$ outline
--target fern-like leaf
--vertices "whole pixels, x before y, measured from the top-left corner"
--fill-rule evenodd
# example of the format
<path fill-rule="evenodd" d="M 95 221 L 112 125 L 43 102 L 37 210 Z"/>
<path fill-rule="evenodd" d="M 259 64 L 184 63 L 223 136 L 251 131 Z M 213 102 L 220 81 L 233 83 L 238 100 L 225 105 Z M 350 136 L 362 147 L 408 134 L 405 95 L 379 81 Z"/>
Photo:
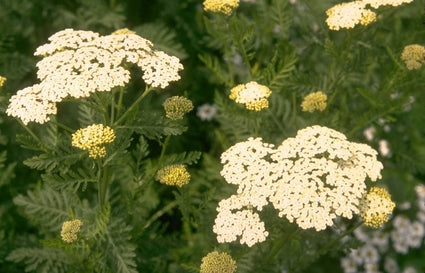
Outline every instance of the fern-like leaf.
<path fill-rule="evenodd" d="M 166 166 L 164 165 L 179 164 L 186 164 L 190 165 L 198 162 L 202 154 L 201 152 L 197 151 L 193 151 L 189 152 L 185 152 L 178 154 L 168 154 L 166 158 L 165 157 L 161 165 Z"/>
<path fill-rule="evenodd" d="M 136 123 L 141 125 L 135 126 L 125 126 L 125 128 L 133 129 L 136 132 L 140 134 L 149 139 L 160 140 L 162 136 L 175 135 L 179 135 L 188 129 L 179 123 L 158 115 L 147 115 L 141 117 Z"/>
<path fill-rule="evenodd" d="M 75 197 L 65 192 L 60 193 L 49 188 L 46 187 L 35 191 L 28 191 L 27 196 L 21 195 L 16 196 L 13 200 L 16 205 L 22 208 L 26 216 L 35 223 L 47 229 L 47 230 L 57 232 L 61 227 L 63 222 L 69 219 L 69 210 L 77 204 Z"/>
<path fill-rule="evenodd" d="M 136 27 L 134 30 L 141 36 L 149 40 L 154 44 L 154 48 L 165 52 L 168 54 L 178 57 L 180 59 L 184 59 L 188 56 L 181 44 L 177 40 L 177 33 L 162 23 L 149 23 Z"/>
<path fill-rule="evenodd" d="M 42 273 L 65 273 L 69 272 L 69 265 L 71 265 L 72 261 L 68 255 L 60 250 L 51 248 L 18 248 L 9 254 L 6 259 L 17 263 L 25 263 L 25 271 L 28 272 L 34 271 Z"/>
<path fill-rule="evenodd" d="M 42 174 L 42 178 L 44 182 L 45 182 L 51 187 L 56 190 L 61 191 L 66 190 L 70 190 L 74 192 L 77 192 L 81 185 L 83 189 L 87 187 L 87 183 L 97 182 L 97 177 L 92 173 L 86 172 L 88 171 L 79 168 L 76 172 L 72 171 L 69 171 L 65 173 L 51 174 Z"/>

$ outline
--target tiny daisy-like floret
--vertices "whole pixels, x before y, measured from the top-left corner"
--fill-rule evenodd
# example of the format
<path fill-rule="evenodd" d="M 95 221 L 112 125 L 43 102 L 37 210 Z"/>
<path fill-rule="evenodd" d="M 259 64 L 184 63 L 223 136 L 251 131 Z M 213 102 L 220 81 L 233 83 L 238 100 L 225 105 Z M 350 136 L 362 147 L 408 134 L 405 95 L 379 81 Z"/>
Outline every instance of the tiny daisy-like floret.
<path fill-rule="evenodd" d="M 193 105 L 191 101 L 191 100 L 181 96 L 172 96 L 174 97 L 167 98 L 163 104 L 164 109 L 166 113 L 166 117 L 171 119 L 174 120 L 178 120 L 183 119 L 184 115 L 192 110 L 193 110 Z"/>
<path fill-rule="evenodd" d="M 269 104 L 267 98 L 272 94 L 269 88 L 263 85 L 261 85 L 253 81 L 246 84 L 241 84 L 231 89 L 229 97 L 231 99 L 238 103 L 244 104 L 247 110 L 259 111 L 265 108 L 268 108 Z"/>
<path fill-rule="evenodd" d="M 156 175 L 156 179 L 162 183 L 167 185 L 174 186 L 182 187 L 184 185 L 189 183 L 190 179 L 190 174 L 187 170 L 185 165 L 181 164 L 177 164 L 175 165 L 170 165 L 163 168 L 158 171 Z"/>
<path fill-rule="evenodd" d="M 391 215 L 393 210 L 395 206 L 395 203 L 391 201 L 391 197 L 387 190 L 383 188 L 376 187 L 372 187 L 362 200 L 359 205 L 360 209 L 360 216 L 363 218 L 365 225 L 377 228 L 381 227 L 389 219 L 388 215 Z"/>
<path fill-rule="evenodd" d="M 40 84 L 37 84 L 18 91 L 17 93 L 10 98 L 8 107 L 5 113 L 9 116 L 12 116 L 18 118 L 26 125 L 30 122 L 35 122 L 41 124 L 50 121 L 49 115 L 57 113 L 57 108 L 55 103 L 44 99 L 41 93 L 42 87 Z"/>
<path fill-rule="evenodd" d="M 408 70 L 415 70 L 420 68 L 425 62 L 425 47 L 420 45 L 414 44 L 406 46 L 405 46 L 401 55 L 401 58 L 404 62 Z"/>
<path fill-rule="evenodd" d="M 105 157 L 106 151 L 105 144 L 110 143 L 114 141 L 116 137 L 113 129 L 108 126 L 104 126 L 103 124 L 94 124 L 85 128 L 77 130 L 72 136 L 72 146 L 85 150 L 89 151 L 89 157 L 94 158 L 98 158 Z"/>
<path fill-rule="evenodd" d="M 202 258 L 202 262 L 200 268 L 200 273 L 233 273 L 235 272 L 237 267 L 236 263 L 233 259 L 228 253 L 224 252 L 220 253 L 216 251 L 214 251 L 209 253 L 204 257 Z"/>
<path fill-rule="evenodd" d="M 74 219 L 76 220 L 68 221 L 64 222 L 62 226 L 61 233 L 62 240 L 68 243 L 71 243 L 77 240 L 78 236 L 78 234 L 82 225 L 82 221 L 78 219 Z"/>
<path fill-rule="evenodd" d="M 368 4 L 372 7 L 374 8 L 378 8 L 381 6 L 386 5 L 397 6 L 401 5 L 405 3 L 410 3 L 414 1 L 412 0 L 361 0 L 365 3 Z"/>
<path fill-rule="evenodd" d="M 331 30 L 338 30 L 342 28 L 354 28 L 355 25 L 359 24 L 366 25 L 376 20 L 376 15 L 373 11 L 366 9 L 366 3 L 362 1 L 353 1 L 349 2 L 338 4 L 331 8 L 326 11 L 327 17 L 326 22 Z"/>
<path fill-rule="evenodd" d="M 301 105 L 303 111 L 313 112 L 317 110 L 320 111 L 326 110 L 325 109 L 327 105 L 327 95 L 320 91 L 312 93 L 311 93 L 305 97 Z"/>
<path fill-rule="evenodd" d="M 233 10 L 237 8 L 239 4 L 239 0 L 205 0 L 203 3 L 204 10 L 209 12 L 220 13 L 227 15 L 227 16 L 230 15 Z"/>
<path fill-rule="evenodd" d="M 8 79 L 2 76 L 0 76 L 0 87 L 2 87 L 6 81 Z"/>

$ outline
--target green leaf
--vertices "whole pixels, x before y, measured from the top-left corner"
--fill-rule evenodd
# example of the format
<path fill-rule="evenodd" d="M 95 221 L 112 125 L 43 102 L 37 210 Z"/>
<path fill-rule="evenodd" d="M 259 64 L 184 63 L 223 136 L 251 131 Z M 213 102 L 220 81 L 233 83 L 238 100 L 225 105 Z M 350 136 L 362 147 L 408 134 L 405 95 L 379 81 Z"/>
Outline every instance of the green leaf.
<path fill-rule="evenodd" d="M 77 204 L 77 201 L 74 196 L 65 191 L 60 193 L 49 188 L 46 187 L 35 191 L 27 191 L 27 196 L 21 195 L 16 196 L 13 201 L 17 206 L 21 207 L 24 214 L 35 223 L 51 231 L 58 232 L 61 228 L 63 222 L 69 219 L 69 210 Z"/>
<path fill-rule="evenodd" d="M 153 23 L 147 23 L 137 27 L 133 30 L 138 34 L 143 37 L 149 40 L 154 44 L 154 48 L 165 52 L 170 55 L 178 57 L 180 59 L 184 59 L 188 57 L 188 56 L 181 44 L 177 40 L 177 33 L 173 30 L 169 28 L 163 23 L 159 22 Z"/>
<path fill-rule="evenodd" d="M 197 151 L 192 151 L 190 152 L 185 152 L 178 154 L 167 154 L 167 155 L 164 159 L 161 165 L 164 166 L 174 164 L 185 164 L 190 165 L 198 162 L 202 154 L 201 152 Z"/>
<path fill-rule="evenodd" d="M 68 154 L 63 154 L 59 155 L 52 153 L 47 154 L 43 154 L 24 160 L 24 164 L 33 169 L 51 171 L 60 169 L 64 170 L 70 165 L 75 163 L 83 157 L 87 153 L 83 152 L 78 153 Z"/>
<path fill-rule="evenodd" d="M 142 115 L 136 123 L 141 125 L 135 126 L 125 126 L 125 128 L 131 129 L 149 139 L 160 140 L 162 136 L 175 135 L 181 135 L 188 128 L 175 121 L 166 118 L 159 115 L 155 115 L 151 114 L 152 115 Z"/>
<path fill-rule="evenodd" d="M 215 76 L 219 83 L 226 84 L 231 81 L 231 76 L 227 71 L 227 70 L 223 68 L 219 59 L 218 58 L 208 54 L 198 54 L 198 57 L 211 72 L 213 72 Z"/>
<path fill-rule="evenodd" d="M 105 250 L 105 259 L 106 263 L 110 264 L 112 271 L 118 273 L 138 273 L 135 258 L 136 257 L 135 250 L 136 249 L 135 245 L 131 243 L 132 239 L 130 233 L 131 227 L 124 224 L 122 219 L 113 219 L 109 227 L 109 231 L 107 234 L 107 242 L 108 244 Z"/>
<path fill-rule="evenodd" d="M 84 190 L 88 183 L 93 183 L 97 182 L 97 178 L 92 172 L 88 172 L 82 168 L 76 170 L 76 172 L 72 171 L 67 171 L 66 173 L 52 174 L 54 173 L 48 174 L 42 174 L 41 176 L 44 182 L 45 182 L 51 187 L 56 190 L 61 191 L 66 190 L 70 190 L 76 193 L 81 186 Z"/>
<path fill-rule="evenodd" d="M 69 267 L 72 263 L 72 259 L 65 253 L 57 249 L 49 248 L 18 248 L 9 254 L 6 259 L 17 263 L 25 263 L 25 271 L 28 272 L 34 271 L 42 273 L 65 273 L 70 272 Z"/>

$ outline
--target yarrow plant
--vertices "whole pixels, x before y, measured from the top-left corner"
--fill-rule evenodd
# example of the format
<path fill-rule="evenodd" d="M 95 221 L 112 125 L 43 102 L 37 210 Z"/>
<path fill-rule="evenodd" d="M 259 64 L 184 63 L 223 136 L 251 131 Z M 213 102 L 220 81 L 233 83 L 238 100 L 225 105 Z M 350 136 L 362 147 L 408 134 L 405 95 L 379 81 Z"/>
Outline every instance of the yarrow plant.
<path fill-rule="evenodd" d="M 164 109 L 166 113 L 166 117 L 171 119 L 174 120 L 178 120 L 183 119 L 184 115 L 192 110 L 194 106 L 190 100 L 184 97 L 180 96 L 172 96 L 174 97 L 167 98 L 163 104 Z"/>
<path fill-rule="evenodd" d="M 106 149 L 105 144 L 112 143 L 116 137 L 113 129 L 108 126 L 104 126 L 103 124 L 94 124 L 85 128 L 77 130 L 72 136 L 72 146 L 85 150 L 89 151 L 89 157 L 94 158 L 105 157 L 106 153 Z"/>
<path fill-rule="evenodd" d="M 210 12 L 217 13 L 221 13 L 227 16 L 229 16 L 235 8 L 236 9 L 239 5 L 239 0 L 205 0 L 203 3 L 204 10 Z"/>
<path fill-rule="evenodd" d="M 318 92 L 311 93 L 304 98 L 302 103 L 301 106 L 303 111 L 313 112 L 317 110 L 318 111 L 323 111 L 325 110 L 327 105 L 326 100 L 327 102 L 327 96 L 322 91 L 318 91 Z"/>
<path fill-rule="evenodd" d="M 253 212 L 250 208 L 254 208 L 259 211 L 270 202 L 278 211 L 280 217 L 285 217 L 291 222 L 295 222 L 302 229 L 314 228 L 319 231 L 333 225 L 333 220 L 339 216 L 351 219 L 354 214 L 360 214 L 359 206 L 363 196 L 366 192 L 365 178 L 375 181 L 381 177 L 380 173 L 383 167 L 382 163 L 377 160 L 377 152 L 368 145 L 351 142 L 341 133 L 326 127 L 312 126 L 298 131 L 296 138 L 289 138 L 284 141 L 276 148 L 271 144 L 263 143 L 261 138 L 255 139 L 251 138 L 244 142 L 237 143 L 222 154 L 221 159 L 223 166 L 221 173 L 228 183 L 238 185 L 237 194 L 221 201 L 217 207 L 218 213 L 213 230 L 217 235 L 218 242 L 228 242 L 236 240 L 237 236 L 242 236 L 240 242 L 251 246 L 256 243 L 264 241 L 268 235 L 257 213 Z M 384 211 L 391 214 L 392 206 L 390 210 Z"/>
<path fill-rule="evenodd" d="M 268 108 L 269 104 L 267 98 L 271 95 L 271 91 L 267 86 L 261 85 L 256 82 L 249 82 L 246 84 L 241 84 L 231 89 L 230 93 L 229 98 L 240 104 L 244 104 L 246 109 L 253 111 L 260 111 L 265 108 Z"/>
<path fill-rule="evenodd" d="M 158 171 L 156 175 L 156 179 L 162 183 L 166 184 L 166 185 L 182 187 L 184 185 L 188 184 L 190 180 L 190 175 L 186 168 L 186 166 L 181 164 L 177 164 L 179 165 L 170 165 L 162 168 Z"/>
<path fill-rule="evenodd" d="M 68 221 L 64 222 L 62 226 L 61 234 L 62 240 L 68 243 L 71 243 L 77 240 L 78 236 L 78 234 L 82 225 L 82 221 L 78 219 L 74 219 L 76 220 Z"/>
<path fill-rule="evenodd" d="M 415 44 L 411 45 L 405 46 L 402 52 L 401 57 L 407 68 L 407 69 L 411 70 L 415 70 L 420 68 L 425 62 L 425 47 L 420 45 Z"/>
<path fill-rule="evenodd" d="M 200 268 L 200 273 L 213 273 L 217 272 L 226 273 L 233 273 L 235 272 L 237 268 L 236 263 L 233 259 L 228 253 L 224 252 L 220 253 L 216 251 L 214 251 L 209 253 L 204 257 L 202 258 L 202 262 Z"/>
<path fill-rule="evenodd" d="M 0 36 L 0 74 L 8 78 L 0 95 L 0 158 L 0 213 L 3 217 L 0 223 L 0 272 L 67 272 L 120 273 L 157 272 L 245 273 L 262 272 L 325 272 L 424 272 L 424 255 L 425 190 L 422 186 L 425 175 L 425 130 L 416 124 L 422 123 L 424 48 L 421 41 L 412 40 L 420 33 L 423 7 L 420 1 L 404 0 L 266 0 L 230 0 L 176 1 L 168 5 L 162 0 L 142 7 L 135 1 L 73 1 L 65 5 L 50 0 L 42 1 L 21 0 L 17 9 L 13 1 L 0 1 L 2 32 Z M 26 56 L 34 48 L 34 56 Z"/>
<path fill-rule="evenodd" d="M 183 68 L 178 59 L 163 52 L 152 49 L 153 43 L 135 34 L 126 32 L 122 33 L 118 32 L 106 36 L 90 31 L 81 31 L 70 29 L 65 29 L 49 37 L 50 43 L 38 47 L 34 55 L 44 57 L 37 64 L 38 69 L 37 76 L 41 83 L 25 88 L 19 91 L 10 99 L 10 103 L 6 112 L 9 116 L 20 118 L 25 125 L 31 122 L 43 123 L 50 120 L 49 115 L 57 113 L 56 103 L 68 97 L 79 98 L 89 97 L 93 92 L 106 92 L 118 87 L 122 87 L 130 81 L 130 72 L 125 64 L 135 64 L 144 72 L 142 78 L 149 86 L 164 88 L 168 86 L 170 82 L 180 79 L 178 72 Z"/>

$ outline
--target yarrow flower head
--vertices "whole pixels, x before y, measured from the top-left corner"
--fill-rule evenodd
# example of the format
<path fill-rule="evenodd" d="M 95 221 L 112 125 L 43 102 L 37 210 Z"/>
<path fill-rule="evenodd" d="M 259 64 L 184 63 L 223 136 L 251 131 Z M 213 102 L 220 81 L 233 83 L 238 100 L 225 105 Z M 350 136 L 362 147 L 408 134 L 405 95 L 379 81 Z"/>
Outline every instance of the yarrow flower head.
<path fill-rule="evenodd" d="M 78 236 L 78 234 L 82 225 L 82 221 L 78 219 L 74 219 L 76 220 L 68 221 L 64 222 L 62 226 L 61 233 L 62 240 L 68 243 L 71 243 L 77 240 Z"/>
<path fill-rule="evenodd" d="M 366 3 L 362 1 L 354 1 L 350 2 L 347 2 L 336 5 L 326 11 L 327 17 L 326 22 L 331 30 L 338 30 L 342 28 L 354 28 L 355 25 L 359 24 L 363 25 L 367 25 L 376 20 L 376 14 L 372 11 L 366 8 Z"/>
<path fill-rule="evenodd" d="M 267 98 L 272 94 L 269 88 L 263 85 L 258 84 L 257 82 L 252 81 L 246 84 L 241 84 L 231 89 L 229 97 L 231 99 L 238 103 L 244 104 L 247 110 L 260 111 L 265 108 L 268 108 L 269 104 Z"/>
<path fill-rule="evenodd" d="M 156 175 L 156 179 L 162 183 L 167 185 L 174 186 L 182 187 L 184 185 L 189 183 L 190 179 L 190 174 L 187 170 L 185 165 L 181 164 L 177 164 L 175 165 L 170 165 L 163 168 L 158 171 Z"/>
<path fill-rule="evenodd" d="M 11 97 L 7 114 L 21 119 L 26 124 L 30 121 L 41 123 L 48 121 L 50 114 L 56 114 L 56 103 L 67 97 L 80 98 L 89 96 L 94 92 L 107 92 L 116 87 L 123 87 L 129 82 L 130 78 L 129 64 L 135 64 L 144 72 L 142 77 L 146 84 L 155 87 L 164 88 L 168 86 L 170 82 L 180 79 L 178 72 L 184 68 L 177 57 L 167 55 L 161 51 L 154 50 L 151 42 L 126 29 L 119 30 L 110 35 L 104 36 L 91 31 L 79 31 L 71 29 L 66 29 L 56 33 L 50 37 L 48 43 L 37 48 L 35 55 L 44 57 L 37 64 L 38 69 L 37 76 L 41 82 Z M 39 111 L 38 118 L 33 118 L 31 108 L 48 110 Z M 25 105 L 29 99 L 31 105 Z"/>
<path fill-rule="evenodd" d="M 229 242 L 234 241 L 241 235 L 241 243 L 245 243 L 249 246 L 265 240 L 268 234 L 255 210 L 261 211 L 264 206 L 271 202 L 278 211 L 280 217 L 286 217 L 290 222 L 294 222 L 303 229 L 314 228 L 318 231 L 332 225 L 335 218 L 339 216 L 351 219 L 353 215 L 359 213 L 359 203 L 366 192 L 365 179 L 375 181 L 381 177 L 380 172 L 384 166 L 377 159 L 377 152 L 368 145 L 349 142 L 343 134 L 330 128 L 318 126 L 312 126 L 298 131 L 296 137 L 286 139 L 276 148 L 271 144 L 263 143 L 261 138 L 250 138 L 246 141 L 238 143 L 226 150 L 221 156 L 223 168 L 220 173 L 228 183 L 238 185 L 237 193 L 229 198 L 220 201 L 217 208 L 218 213 L 213 230 L 217 235 L 218 242 Z"/>
<path fill-rule="evenodd" d="M 189 112 L 194 108 L 192 101 L 184 97 L 180 96 L 172 96 L 174 97 L 167 98 L 163 104 L 164 109 L 166 113 L 166 117 L 173 120 L 178 120 L 183 119 L 184 115 Z"/>
<path fill-rule="evenodd" d="M 89 151 L 89 157 L 94 158 L 98 158 L 105 157 L 106 153 L 106 149 L 105 144 L 110 143 L 114 141 L 116 137 L 113 129 L 108 126 L 104 126 L 103 124 L 94 124 L 85 128 L 77 130 L 72 136 L 72 146 L 85 150 Z"/>
<path fill-rule="evenodd" d="M 303 111 L 313 112 L 317 110 L 322 111 L 326 109 L 327 103 L 327 95 L 320 91 L 312 93 L 311 93 L 305 97 L 301 105 Z"/>
<path fill-rule="evenodd" d="M 415 70 L 420 68 L 425 62 L 425 47 L 420 45 L 414 44 L 406 46 L 405 46 L 401 55 L 401 59 L 405 62 L 407 69 L 411 70 Z"/>
<path fill-rule="evenodd" d="M 2 87 L 6 81 L 8 79 L 2 76 L 0 76 L 0 87 Z"/>
<path fill-rule="evenodd" d="M 239 4 L 239 0 L 205 0 L 203 3 L 204 10 L 209 12 L 220 13 L 229 16 L 233 10 L 237 8 Z"/>
<path fill-rule="evenodd" d="M 214 117 L 217 112 L 217 108 L 213 105 L 207 103 L 202 105 L 197 108 L 197 115 L 201 120 L 205 121 L 211 121 Z"/>
<path fill-rule="evenodd" d="M 202 262 L 200 268 L 200 273 L 233 273 L 235 272 L 237 267 L 236 263 L 233 259 L 228 253 L 224 252 L 220 253 L 216 251 L 214 251 L 209 253 L 204 257 L 202 258 Z"/>
<path fill-rule="evenodd" d="M 414 1 L 412 0 L 361 0 L 364 2 L 374 8 L 378 8 L 381 6 L 386 5 L 397 6 L 401 5 L 405 3 L 410 3 Z"/>
<path fill-rule="evenodd" d="M 391 197 L 387 190 L 383 188 L 377 187 L 372 187 L 368 193 L 364 197 L 361 201 L 359 205 L 360 209 L 360 216 L 363 218 L 365 225 L 377 228 L 381 227 L 384 223 L 388 221 L 389 219 L 388 215 L 391 215 L 393 210 L 395 206 L 395 203 L 391 201 Z"/>

